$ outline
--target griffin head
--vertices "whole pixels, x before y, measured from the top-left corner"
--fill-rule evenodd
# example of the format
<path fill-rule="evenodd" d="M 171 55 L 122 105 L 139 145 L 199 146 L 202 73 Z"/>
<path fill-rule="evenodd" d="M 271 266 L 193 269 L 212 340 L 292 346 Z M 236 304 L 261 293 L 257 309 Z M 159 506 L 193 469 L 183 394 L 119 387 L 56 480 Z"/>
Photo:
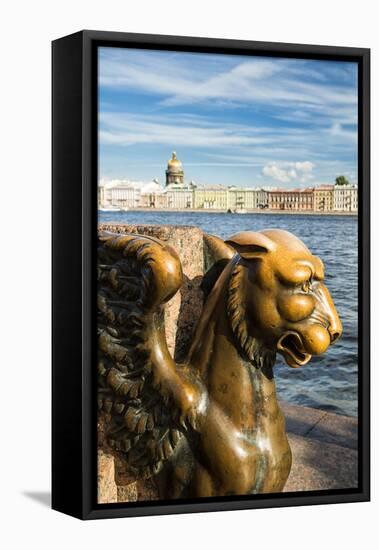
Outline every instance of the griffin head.
<path fill-rule="evenodd" d="M 312 356 L 324 353 L 330 345 L 336 342 L 342 333 L 342 325 L 328 290 L 324 284 L 324 267 L 322 261 L 311 253 L 304 243 L 292 234 L 283 230 L 272 229 L 259 232 L 241 232 L 231 237 L 226 241 L 239 255 L 233 275 L 237 279 L 232 288 L 241 305 L 234 318 L 234 329 L 241 332 L 243 348 L 249 350 L 249 345 L 254 339 L 262 342 L 267 350 L 280 352 L 290 367 L 298 367 L 306 364 Z M 243 331 L 240 324 L 244 324 Z"/>

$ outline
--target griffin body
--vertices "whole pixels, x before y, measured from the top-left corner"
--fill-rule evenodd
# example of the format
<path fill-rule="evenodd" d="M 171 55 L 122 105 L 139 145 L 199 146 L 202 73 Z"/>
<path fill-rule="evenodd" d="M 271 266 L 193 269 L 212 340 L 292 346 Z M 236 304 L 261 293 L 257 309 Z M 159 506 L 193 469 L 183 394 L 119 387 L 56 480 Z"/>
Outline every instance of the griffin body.
<path fill-rule="evenodd" d="M 276 354 L 281 353 L 290 367 L 303 366 L 315 355 L 325 352 L 329 345 L 337 340 L 343 329 L 330 296 L 323 282 L 323 263 L 298 239 L 286 231 L 268 230 L 260 233 L 242 232 L 224 242 L 213 236 L 206 236 L 214 261 L 208 293 L 186 361 L 177 365 L 168 351 L 164 323 L 164 305 L 180 288 L 183 277 L 179 258 L 173 249 L 150 237 L 131 235 L 101 235 L 99 251 L 99 406 L 106 412 L 107 438 L 110 446 L 122 455 L 131 471 L 142 477 L 155 476 L 161 498 L 199 497 L 281 492 L 291 469 L 291 452 L 286 435 L 284 419 L 277 402 L 273 372 Z"/>

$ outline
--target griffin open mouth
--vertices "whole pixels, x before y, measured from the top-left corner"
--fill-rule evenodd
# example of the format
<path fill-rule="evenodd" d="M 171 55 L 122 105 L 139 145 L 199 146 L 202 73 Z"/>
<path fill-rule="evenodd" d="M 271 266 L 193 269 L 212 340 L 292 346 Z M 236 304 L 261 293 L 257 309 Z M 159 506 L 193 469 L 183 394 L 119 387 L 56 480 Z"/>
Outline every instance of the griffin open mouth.
<path fill-rule="evenodd" d="M 311 354 L 306 353 L 304 349 L 303 343 L 300 335 L 297 332 L 289 331 L 282 336 L 280 338 L 277 343 L 277 348 L 279 352 L 281 352 L 289 366 L 295 368 L 302 366 L 308 363 L 311 358 Z"/>

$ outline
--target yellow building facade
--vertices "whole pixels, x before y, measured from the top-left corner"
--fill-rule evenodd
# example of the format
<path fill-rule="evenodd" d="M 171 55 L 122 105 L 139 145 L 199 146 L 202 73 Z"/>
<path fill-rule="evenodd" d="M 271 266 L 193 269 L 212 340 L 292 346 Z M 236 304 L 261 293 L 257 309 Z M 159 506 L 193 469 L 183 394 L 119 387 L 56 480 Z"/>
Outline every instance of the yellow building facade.
<path fill-rule="evenodd" d="M 334 185 L 323 185 L 314 188 L 314 210 L 322 212 L 333 211 L 333 193 Z"/>
<path fill-rule="evenodd" d="M 193 203 L 195 209 L 213 209 L 228 210 L 228 189 L 220 185 L 221 186 L 212 186 L 196 187 L 193 191 L 194 198 Z"/>

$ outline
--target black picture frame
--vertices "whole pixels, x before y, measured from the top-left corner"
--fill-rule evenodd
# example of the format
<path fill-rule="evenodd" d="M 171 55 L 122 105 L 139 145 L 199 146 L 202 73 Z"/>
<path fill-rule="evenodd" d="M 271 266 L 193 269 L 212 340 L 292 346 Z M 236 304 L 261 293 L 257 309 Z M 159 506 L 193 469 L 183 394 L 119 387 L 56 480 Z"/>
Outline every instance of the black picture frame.
<path fill-rule="evenodd" d="M 367 501 L 370 497 L 370 251 L 370 49 L 200 38 L 93 31 L 82 31 L 54 41 L 52 45 L 52 105 L 53 255 L 52 403 L 52 508 L 81 519 L 111 518 L 133 516 L 307 505 Z M 359 84 L 358 163 L 359 195 L 358 231 L 359 245 L 359 432 L 359 487 L 355 489 L 239 497 L 209 498 L 193 501 L 164 501 L 117 504 L 96 504 L 96 440 L 95 369 L 91 369 L 96 352 L 95 323 L 95 241 L 97 218 L 97 52 L 98 46 L 110 46 L 212 53 L 227 53 L 310 59 L 357 61 Z"/>

